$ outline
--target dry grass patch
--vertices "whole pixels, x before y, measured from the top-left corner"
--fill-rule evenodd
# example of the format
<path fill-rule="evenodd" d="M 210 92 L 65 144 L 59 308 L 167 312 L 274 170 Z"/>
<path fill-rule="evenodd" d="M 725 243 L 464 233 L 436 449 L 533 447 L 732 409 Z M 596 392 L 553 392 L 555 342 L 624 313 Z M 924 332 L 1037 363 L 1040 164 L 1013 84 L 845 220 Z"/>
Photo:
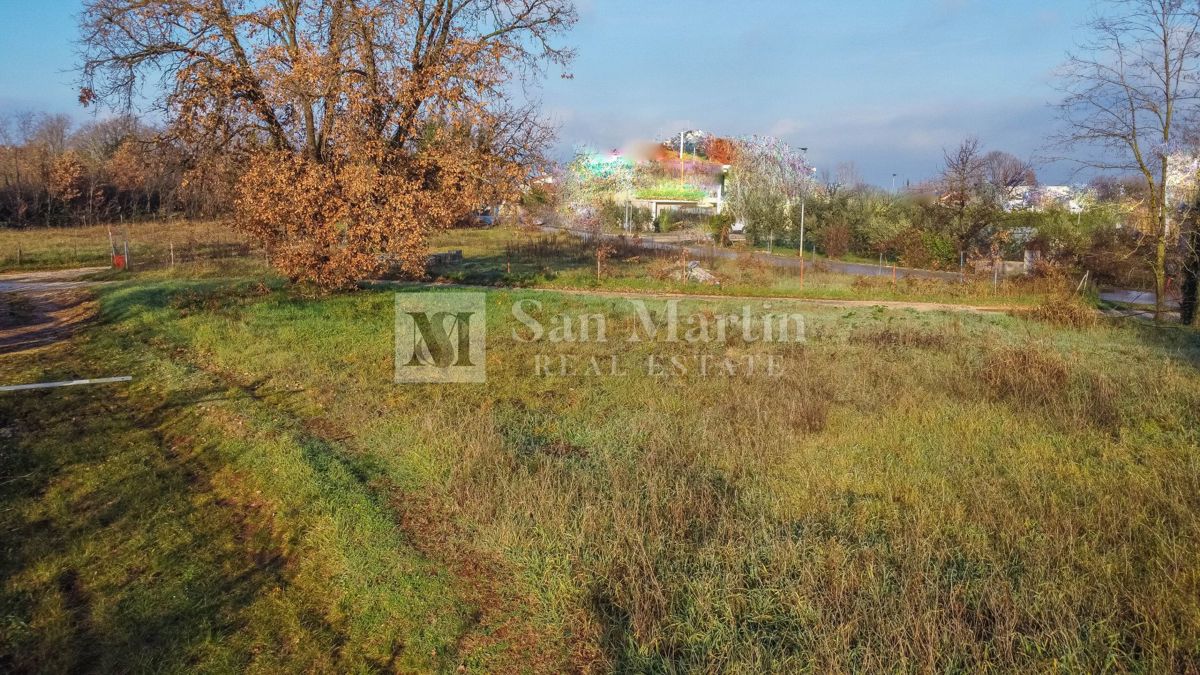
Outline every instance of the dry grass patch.
<path fill-rule="evenodd" d="M 1097 325 L 1099 316 L 1095 309 L 1073 298 L 1065 297 L 1055 297 L 1035 307 L 1022 315 L 1034 320 L 1059 327 L 1075 329 L 1084 329 L 1091 328 Z"/>
<path fill-rule="evenodd" d="M 987 353 L 977 375 L 992 397 L 1025 407 L 1043 407 L 1062 400 L 1068 390 L 1070 371 L 1067 363 L 1054 351 L 1034 345 L 1010 346 L 1006 345 L 993 349 Z"/>
<path fill-rule="evenodd" d="M 887 326 L 858 329 L 848 336 L 849 343 L 870 346 L 883 350 L 896 350 L 919 349 L 934 351 L 946 351 L 950 345 L 950 338 L 946 333 L 927 328 L 900 325 L 896 326 Z"/>

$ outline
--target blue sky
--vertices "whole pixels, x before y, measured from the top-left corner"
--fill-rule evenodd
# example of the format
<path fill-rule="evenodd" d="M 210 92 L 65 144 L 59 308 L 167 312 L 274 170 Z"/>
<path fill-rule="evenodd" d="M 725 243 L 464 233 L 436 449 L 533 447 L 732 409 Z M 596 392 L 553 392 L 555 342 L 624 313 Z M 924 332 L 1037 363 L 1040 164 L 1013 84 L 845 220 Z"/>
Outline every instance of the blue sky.
<path fill-rule="evenodd" d="M 1053 73 L 1075 41 L 1093 6 L 1092 0 L 841 0 L 578 0 L 581 20 L 568 39 L 579 50 L 568 80 L 553 73 L 540 94 L 546 114 L 560 126 L 559 157 L 580 143 L 606 149 L 634 140 L 658 137 L 684 127 L 730 135 L 768 133 L 810 149 L 810 159 L 821 168 L 852 161 L 867 180 L 886 186 L 896 172 L 900 182 L 923 179 L 937 172 L 944 150 L 968 135 L 977 135 L 988 149 L 1005 149 L 1023 157 L 1034 157 L 1053 129 Z M 0 0 L 0 110 L 36 109 L 87 116 L 76 104 L 73 77 L 76 0 Z M 1042 180 L 1059 181 L 1070 177 L 1065 167 L 1043 167 Z"/>

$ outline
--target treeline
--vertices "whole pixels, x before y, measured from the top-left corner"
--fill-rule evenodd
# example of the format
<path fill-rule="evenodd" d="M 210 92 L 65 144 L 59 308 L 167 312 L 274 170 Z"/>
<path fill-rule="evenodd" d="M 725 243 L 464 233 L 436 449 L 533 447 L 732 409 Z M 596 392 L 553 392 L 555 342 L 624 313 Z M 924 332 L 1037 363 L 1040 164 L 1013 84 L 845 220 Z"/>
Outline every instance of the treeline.
<path fill-rule="evenodd" d="M 126 218 L 159 217 L 175 214 L 191 217 L 215 216 L 228 209 L 233 172 L 222 164 L 219 156 L 197 157 L 160 137 L 156 130 L 131 117 L 119 117 L 76 124 L 68 116 L 39 113 L 0 114 L 0 225 L 64 225 L 96 223 Z"/>
<path fill-rule="evenodd" d="M 970 139 L 946 155 L 944 171 L 931 181 L 895 193 L 864 184 L 851 166 L 814 179 L 805 185 L 805 248 L 836 258 L 851 256 L 872 259 L 881 257 L 910 267 L 950 269 L 1003 259 L 1020 260 L 1026 250 L 1035 251 L 1043 260 L 1071 269 L 1088 271 L 1098 280 L 1121 284 L 1147 282 L 1146 263 L 1153 250 L 1152 239 L 1147 238 L 1142 195 L 1137 181 L 1098 179 L 1085 190 L 1074 190 L 1068 195 L 1044 193 L 1031 166 L 1001 151 L 983 152 L 976 140 Z M 793 207 L 779 218 L 747 220 L 747 233 L 754 243 L 796 247 L 801 244 L 800 209 Z"/>

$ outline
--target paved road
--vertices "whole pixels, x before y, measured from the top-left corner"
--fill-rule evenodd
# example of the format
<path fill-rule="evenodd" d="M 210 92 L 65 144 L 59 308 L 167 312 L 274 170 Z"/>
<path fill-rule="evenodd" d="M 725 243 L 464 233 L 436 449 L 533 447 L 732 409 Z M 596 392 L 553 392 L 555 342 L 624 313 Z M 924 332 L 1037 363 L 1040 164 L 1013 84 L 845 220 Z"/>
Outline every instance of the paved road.
<path fill-rule="evenodd" d="M 1154 306 L 1155 302 L 1155 293 L 1151 290 L 1107 289 L 1100 293 L 1101 299 L 1109 302 L 1134 305 Z M 1177 309 L 1179 305 L 1177 299 L 1168 298 L 1165 306 L 1169 309 Z"/>

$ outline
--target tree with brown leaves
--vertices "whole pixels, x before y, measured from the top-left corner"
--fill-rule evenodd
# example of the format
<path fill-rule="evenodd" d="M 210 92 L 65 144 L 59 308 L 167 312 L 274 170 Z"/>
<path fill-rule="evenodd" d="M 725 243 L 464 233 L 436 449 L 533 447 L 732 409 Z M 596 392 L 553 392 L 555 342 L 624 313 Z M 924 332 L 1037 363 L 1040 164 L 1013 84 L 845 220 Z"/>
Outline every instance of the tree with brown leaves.
<path fill-rule="evenodd" d="M 158 77 L 163 96 L 157 101 L 173 135 L 200 157 L 222 154 L 245 157 L 236 204 L 237 220 L 267 246 L 273 259 L 291 278 L 342 287 L 393 264 L 409 276 L 421 273 L 427 233 L 449 225 L 471 209 L 512 196 L 540 158 L 550 134 L 516 85 L 532 83 L 549 66 L 565 66 L 572 53 L 554 42 L 577 20 L 572 0 L 87 0 L 81 22 L 84 49 L 82 100 L 129 106 L 145 78 Z"/>

